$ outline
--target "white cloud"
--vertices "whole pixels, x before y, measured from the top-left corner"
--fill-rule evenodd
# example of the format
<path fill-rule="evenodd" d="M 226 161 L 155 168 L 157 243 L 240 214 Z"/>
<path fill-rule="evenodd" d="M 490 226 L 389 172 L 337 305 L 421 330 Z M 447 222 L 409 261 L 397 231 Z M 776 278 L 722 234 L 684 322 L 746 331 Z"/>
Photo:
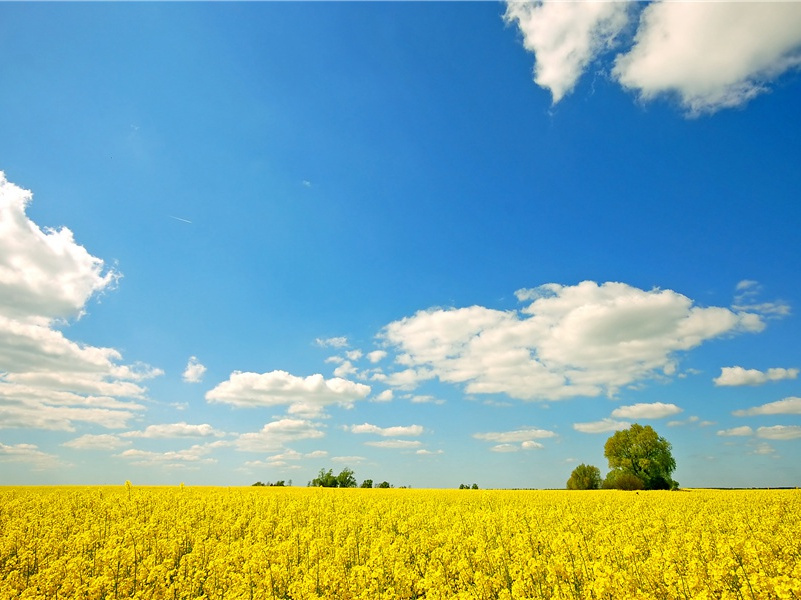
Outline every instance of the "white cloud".
<path fill-rule="evenodd" d="M 675 94 L 692 115 L 741 105 L 768 89 L 768 83 L 786 71 L 801 66 L 801 2 L 665 2 L 661 1 L 648 4 L 642 12 L 633 47 L 629 52 L 616 58 L 612 75 L 625 87 L 638 92 L 641 98 L 648 100 L 664 94 Z"/>
<path fill-rule="evenodd" d="M 752 452 L 752 454 L 759 455 L 770 455 L 775 454 L 776 450 L 773 447 L 766 443 L 759 443 Z"/>
<path fill-rule="evenodd" d="M 781 318 L 791 314 L 791 308 L 786 302 L 779 300 L 769 302 L 763 301 L 759 298 L 762 294 L 763 288 L 759 282 L 751 280 L 743 280 L 738 283 L 736 287 L 736 292 L 732 307 L 734 311 L 750 311 L 759 313 L 769 318 Z"/>
<path fill-rule="evenodd" d="M 144 466 L 161 466 L 171 468 L 184 468 L 188 466 L 196 466 L 215 463 L 217 460 L 207 456 L 215 449 L 227 445 L 227 442 L 215 442 L 210 444 L 194 445 L 187 449 L 172 451 L 160 452 L 148 451 L 137 449 L 128 449 L 115 456 L 132 461 L 133 465 Z"/>
<path fill-rule="evenodd" d="M 628 428 L 631 424 L 630 422 L 620 421 L 608 418 L 605 418 L 599 421 L 592 422 L 574 423 L 573 428 L 577 431 L 584 433 L 602 433 L 622 430 Z"/>
<path fill-rule="evenodd" d="M 308 420 L 287 418 L 265 424 L 259 432 L 244 433 L 239 435 L 233 443 L 237 450 L 247 452 L 270 452 L 282 449 L 286 444 L 303 439 L 315 439 L 324 437 L 324 432 L 320 430 L 318 424 Z"/>
<path fill-rule="evenodd" d="M 57 456 L 43 452 L 35 445 L 31 444 L 27 444 L 7 445 L 0 442 L 0 463 L 21 463 L 29 466 L 32 470 L 37 471 L 59 468 L 64 466 Z"/>
<path fill-rule="evenodd" d="M 384 440 L 382 441 L 375 441 L 365 442 L 365 445 L 381 448 L 400 449 L 409 449 L 418 448 L 423 444 L 419 441 L 409 440 Z"/>
<path fill-rule="evenodd" d="M 284 371 L 274 371 L 260 374 L 256 373 L 234 371 L 228 379 L 206 393 L 206 401 L 231 404 L 235 406 L 248 407 L 289 405 L 289 412 L 296 415 L 319 416 L 325 407 L 334 404 L 350 409 L 355 401 L 363 399 L 370 393 L 370 387 L 364 384 L 356 383 L 340 378 L 325 379 L 320 373 L 303 378 L 292 375 Z"/>
<path fill-rule="evenodd" d="M 26 216 L 26 206 L 32 199 L 32 194 L 7 181 L 4 173 L 0 170 L 0 314 L 15 320 L 40 323 L 46 321 L 79 317 L 83 314 L 85 305 L 91 296 L 112 286 L 120 276 L 116 271 L 106 269 L 102 260 L 93 256 L 82 246 L 75 243 L 72 232 L 68 228 L 42 230 Z"/>
<path fill-rule="evenodd" d="M 518 443 L 531 441 L 539 439 L 544 439 L 556 437 L 556 433 L 548 430 L 533 428 L 523 428 L 515 430 L 503 432 L 497 432 L 475 433 L 473 437 L 480 440 L 503 443 Z"/>
<path fill-rule="evenodd" d="M 334 375 L 337 377 L 345 377 L 356 374 L 358 370 L 349 360 L 344 360 L 334 371 Z"/>
<path fill-rule="evenodd" d="M 572 91 L 582 73 L 599 53 L 613 46 L 616 37 L 627 24 L 629 4 L 625 2 L 522 2 L 512 1 L 507 3 L 505 18 L 506 22 L 516 22 L 522 34 L 525 48 L 535 54 L 534 82 L 551 91 L 555 103 Z"/>
<path fill-rule="evenodd" d="M 788 369 L 784 368 L 771 368 L 764 372 L 754 369 L 748 369 L 738 366 L 732 367 L 723 367 L 721 370 L 721 375 L 713 380 L 716 386 L 729 386 L 760 385 L 772 381 L 776 381 L 790 379 L 796 379 L 799 373 L 799 369 L 795 368 Z"/>
<path fill-rule="evenodd" d="M 348 428 L 351 433 L 360 434 L 374 434 L 386 437 L 411 436 L 419 436 L 424 432 L 424 428 L 420 425 L 400 426 L 394 426 L 383 428 L 369 423 L 365 423 L 360 425 L 354 425 Z"/>
<path fill-rule="evenodd" d="M 441 405 L 445 403 L 445 401 L 430 395 L 413 395 L 409 397 L 410 402 L 414 404 L 430 404 Z"/>
<path fill-rule="evenodd" d="M 122 439 L 116 435 L 108 434 L 86 434 L 62 444 L 62 446 L 74 449 L 85 450 L 115 450 L 132 445 L 130 441 Z"/>
<path fill-rule="evenodd" d="M 690 350 L 710 339 L 743 331 L 756 332 L 765 328 L 759 314 L 737 312 L 721 307 L 697 307 L 689 298 L 670 290 L 645 291 L 622 283 L 598 283 L 586 281 L 574 286 L 551 284 L 517 292 L 518 300 L 529 303 L 519 311 L 503 311 L 477 306 L 454 309 L 431 308 L 387 325 L 379 336 L 399 353 L 395 361 L 403 370 L 384 379 L 390 385 L 400 383 L 407 389 L 426 378 L 437 377 L 443 382 L 464 384 L 467 394 L 504 394 L 521 400 L 556 400 L 577 396 L 614 395 L 621 386 L 675 373 L 677 353 Z"/>
<path fill-rule="evenodd" d="M 383 391 L 373 398 L 373 402 L 391 402 L 394 396 L 393 390 L 388 389 Z"/>
<path fill-rule="evenodd" d="M 420 449 L 416 451 L 417 456 L 418 455 L 423 455 L 427 456 L 440 455 L 444 453 L 444 451 L 440 449 L 434 451 L 426 449 Z"/>
<path fill-rule="evenodd" d="M 797 397 L 789 397 L 781 400 L 746 409 L 733 411 L 733 416 L 742 416 L 769 415 L 786 414 L 801 415 L 801 398 Z"/>
<path fill-rule="evenodd" d="M 198 383 L 202 381 L 203 376 L 207 370 L 205 366 L 198 361 L 197 357 L 191 356 L 183 373 L 183 381 L 190 383 Z"/>
<path fill-rule="evenodd" d="M 346 351 L 345 354 L 346 358 L 351 361 L 358 361 L 363 355 L 363 351 L 357 349 L 355 350 Z"/>
<path fill-rule="evenodd" d="M 718 431 L 717 434 L 719 436 L 729 437 L 734 436 L 750 436 L 754 433 L 751 427 L 747 426 L 742 426 Z"/>
<path fill-rule="evenodd" d="M 358 456 L 338 456 L 330 458 L 332 462 L 343 464 L 355 464 L 360 463 L 366 460 L 364 457 Z"/>
<path fill-rule="evenodd" d="M 225 434 L 218 431 L 208 424 L 202 424 L 194 425 L 183 422 L 168 424 L 157 424 L 148 426 L 144 431 L 133 431 L 120 434 L 125 437 L 162 439 L 186 437 L 221 437 Z"/>
<path fill-rule="evenodd" d="M 314 343 L 318 346 L 323 347 L 329 347 L 340 348 L 347 347 L 348 343 L 347 337 L 333 337 L 329 338 L 316 338 Z"/>
<path fill-rule="evenodd" d="M 778 440 L 788 440 L 801 438 L 801 426 L 794 425 L 790 426 L 776 425 L 777 426 L 763 427 L 759 427 L 756 432 L 757 437 L 765 439 Z"/>
<path fill-rule="evenodd" d="M 677 414 L 683 410 L 674 404 L 669 404 L 658 402 L 653 403 L 638 403 L 633 405 L 617 407 L 610 416 L 625 419 L 657 419 Z"/>
<path fill-rule="evenodd" d="M 375 351 L 369 352 L 366 356 L 369 361 L 374 364 L 379 362 L 387 356 L 387 352 L 382 350 L 377 350 Z"/>
<path fill-rule="evenodd" d="M 78 421 L 109 427 L 123 427 L 142 407 L 129 399 L 143 399 L 147 391 L 139 382 L 163 374 L 160 370 L 144 365 L 123 365 L 120 351 L 73 342 L 56 328 L 71 318 L 80 318 L 85 312 L 85 306 L 92 296 L 112 288 L 120 276 L 116 271 L 106 269 L 104 263 L 75 242 L 72 234 L 67 228 L 43 231 L 27 217 L 25 210 L 32 197 L 30 193 L 8 182 L 0 171 L 0 417 L 0 427 L 15 427 L 72 430 Z"/>

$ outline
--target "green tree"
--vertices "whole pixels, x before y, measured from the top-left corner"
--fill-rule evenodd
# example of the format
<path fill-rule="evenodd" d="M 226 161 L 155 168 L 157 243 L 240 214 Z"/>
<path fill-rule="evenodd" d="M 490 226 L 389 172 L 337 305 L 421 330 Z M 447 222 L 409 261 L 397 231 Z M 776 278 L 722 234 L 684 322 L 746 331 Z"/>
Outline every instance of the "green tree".
<path fill-rule="evenodd" d="M 619 479 L 622 473 L 632 475 L 641 481 L 644 489 L 673 489 L 679 485 L 670 477 L 677 466 L 672 455 L 672 446 L 666 439 L 658 435 L 654 429 L 648 425 L 644 426 L 634 423 L 627 429 L 615 432 L 606 442 L 604 452 L 610 467 L 616 473 L 610 478 L 609 474 L 606 479 L 612 482 Z"/>
<path fill-rule="evenodd" d="M 308 483 L 310 487 L 338 487 L 339 483 L 337 477 L 333 473 L 332 469 L 324 470 L 326 469 L 321 469 L 317 477 Z"/>
<path fill-rule="evenodd" d="M 337 482 L 337 486 L 341 488 L 353 488 L 357 487 L 357 482 L 355 476 L 354 471 L 346 467 L 339 473 L 336 478 Z"/>
<path fill-rule="evenodd" d="M 376 487 L 383 489 L 387 489 L 391 487 L 391 486 L 388 481 L 384 481 L 377 485 L 379 486 Z"/>
<path fill-rule="evenodd" d="M 644 489 L 644 483 L 639 477 L 629 472 L 619 469 L 614 469 L 609 472 L 604 480 L 602 485 L 604 489 L 615 489 L 631 491 Z"/>
<path fill-rule="evenodd" d="M 591 465 L 587 465 L 582 463 L 573 470 L 566 484 L 567 489 L 572 490 L 596 490 L 600 488 L 602 481 L 599 468 Z"/>
<path fill-rule="evenodd" d="M 371 479 L 365 479 L 362 483 L 360 487 L 363 488 L 372 488 L 373 486 L 373 480 Z"/>

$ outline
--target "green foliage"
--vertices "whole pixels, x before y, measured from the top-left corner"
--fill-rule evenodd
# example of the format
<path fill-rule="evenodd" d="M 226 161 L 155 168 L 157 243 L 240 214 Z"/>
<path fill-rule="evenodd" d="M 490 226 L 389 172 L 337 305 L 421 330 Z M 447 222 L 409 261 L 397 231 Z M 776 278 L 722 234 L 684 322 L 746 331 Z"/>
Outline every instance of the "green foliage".
<path fill-rule="evenodd" d="M 373 486 L 373 480 L 371 479 L 365 479 L 362 483 L 360 487 L 363 488 L 372 488 Z"/>
<path fill-rule="evenodd" d="M 386 489 L 390 488 L 391 486 L 388 481 L 384 481 L 382 482 L 376 486 L 377 488 Z"/>
<path fill-rule="evenodd" d="M 599 468 L 591 465 L 587 465 L 582 463 L 575 468 L 571 474 L 566 486 L 570 490 L 596 490 L 601 487 L 602 481 Z"/>
<path fill-rule="evenodd" d="M 603 489 L 615 489 L 631 491 L 644 489 L 644 482 L 638 477 L 632 473 L 621 469 L 612 469 L 607 475 L 603 483 Z"/>
<path fill-rule="evenodd" d="M 632 475 L 642 483 L 643 489 L 674 489 L 677 485 L 670 476 L 677 466 L 672 455 L 672 446 L 666 439 L 658 435 L 653 428 L 635 423 L 625 430 L 618 431 L 608 439 L 605 445 L 604 452 L 611 470 L 603 487 L 608 487 L 606 482 L 619 482 L 622 473 Z M 635 482 L 630 478 L 626 478 L 627 486 Z M 619 489 L 638 489 L 636 488 L 624 488 L 613 485 Z"/>
<path fill-rule="evenodd" d="M 308 487 L 327 487 L 354 488 L 358 486 L 355 478 L 354 471 L 346 467 L 338 475 L 334 475 L 332 469 L 321 469 L 317 477 L 308 483 Z"/>
<path fill-rule="evenodd" d="M 252 486 L 259 487 L 284 487 L 287 483 L 283 480 L 279 480 L 274 483 L 268 481 L 268 482 L 264 483 L 260 481 L 255 482 Z"/>
<path fill-rule="evenodd" d="M 471 484 L 473 485 L 467 484 L 461 484 L 459 485 L 459 489 L 479 489 L 479 486 L 475 483 Z"/>

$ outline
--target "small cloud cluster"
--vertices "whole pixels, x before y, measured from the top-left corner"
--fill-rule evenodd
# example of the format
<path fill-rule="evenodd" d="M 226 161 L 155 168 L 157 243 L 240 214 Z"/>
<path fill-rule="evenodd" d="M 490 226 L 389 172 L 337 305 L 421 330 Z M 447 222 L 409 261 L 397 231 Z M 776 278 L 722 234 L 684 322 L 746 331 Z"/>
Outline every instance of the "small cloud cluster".
<path fill-rule="evenodd" d="M 200 383 L 206 371 L 206 367 L 198 361 L 197 357 L 191 356 L 183 373 L 182 377 L 185 382 L 190 383 Z"/>
<path fill-rule="evenodd" d="M 506 21 L 517 25 L 522 34 L 524 47 L 535 55 L 534 82 L 551 91 L 554 104 L 572 90 L 583 73 L 599 58 L 626 42 L 627 50 L 613 57 L 610 76 L 645 102 L 663 96 L 675 97 L 690 116 L 742 105 L 769 89 L 769 84 L 783 74 L 801 66 L 801 4 L 794 2 L 677 2 L 657 1 L 642 5 L 626 2 L 561 2 L 512 0 L 507 2 Z"/>
<path fill-rule="evenodd" d="M 611 418 L 605 418 L 599 421 L 592 422 L 574 423 L 573 428 L 577 431 L 591 434 L 612 432 L 622 430 L 631 426 L 632 422 L 619 420 L 624 419 L 638 420 L 647 419 L 660 419 L 680 413 L 682 409 L 674 404 L 655 402 L 653 403 L 639 403 L 632 405 L 618 407 L 612 411 Z"/>
<path fill-rule="evenodd" d="M 523 450 L 541 449 L 545 446 L 537 440 L 553 438 L 557 436 L 555 432 L 548 430 L 528 427 L 510 431 L 502 432 L 492 432 L 476 433 L 472 435 L 475 439 L 496 443 L 489 449 L 494 452 L 515 452 Z"/>
<path fill-rule="evenodd" d="M 754 386 L 764 384 L 768 382 L 792 379 L 796 379 L 799 373 L 799 369 L 795 368 L 771 368 L 764 372 L 754 369 L 748 369 L 738 366 L 732 367 L 722 367 L 720 376 L 713 380 L 716 386 Z"/>
<path fill-rule="evenodd" d="M 744 437 L 755 436 L 762 439 L 779 440 L 788 440 L 801 438 L 801 426 L 793 425 L 776 425 L 774 426 L 767 426 L 759 427 L 755 430 L 748 426 L 741 426 L 717 431 L 717 435 L 725 437 Z"/>
<path fill-rule="evenodd" d="M 350 409 L 356 401 L 364 399 L 372 390 L 369 386 L 336 377 L 327 380 L 320 374 L 303 377 L 296 376 L 284 371 L 277 370 L 265 373 L 257 373 L 234 371 L 227 381 L 222 382 L 206 393 L 206 401 L 229 404 L 239 407 L 261 407 L 287 405 L 289 414 L 311 417 L 322 416 L 326 406 L 337 405 Z"/>

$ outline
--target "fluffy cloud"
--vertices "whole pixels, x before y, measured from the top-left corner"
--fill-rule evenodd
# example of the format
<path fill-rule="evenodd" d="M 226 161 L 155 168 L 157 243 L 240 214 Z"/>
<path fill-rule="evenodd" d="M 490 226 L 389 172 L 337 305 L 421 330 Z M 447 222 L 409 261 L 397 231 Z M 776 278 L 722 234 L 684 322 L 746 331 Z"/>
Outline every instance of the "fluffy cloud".
<path fill-rule="evenodd" d="M 120 435 L 127 437 L 165 439 L 169 438 L 192 437 L 221 437 L 225 434 L 218 431 L 208 424 L 203 424 L 195 425 L 184 422 L 169 424 L 157 424 L 148 426 L 144 431 L 132 431 Z"/>
<path fill-rule="evenodd" d="M 369 361 L 374 364 L 380 361 L 387 356 L 387 352 L 382 350 L 374 350 L 376 351 L 369 352 L 366 356 Z"/>
<path fill-rule="evenodd" d="M 713 380 L 716 386 L 731 386 L 760 385 L 772 381 L 776 381 L 797 378 L 800 369 L 794 368 L 789 369 L 783 368 L 772 368 L 764 372 L 754 369 L 744 369 L 743 367 L 736 366 L 732 367 L 723 367 L 721 370 L 721 375 Z"/>
<path fill-rule="evenodd" d="M 203 376 L 207 370 L 205 366 L 198 361 L 197 357 L 193 356 L 189 358 L 189 359 L 182 376 L 184 381 L 188 383 L 198 383 L 202 381 Z"/>
<path fill-rule="evenodd" d="M 367 423 L 359 425 L 354 425 L 348 428 L 351 433 L 360 434 L 374 434 L 386 437 L 411 436 L 419 436 L 424 432 L 424 428 L 420 425 L 400 426 L 395 426 L 383 428 Z"/>
<path fill-rule="evenodd" d="M 769 83 L 782 74 L 801 65 L 801 4 L 794 2 L 674 2 L 656 1 L 642 8 L 630 49 L 614 57 L 611 74 L 623 87 L 636 93 L 645 101 L 664 95 L 676 97 L 690 115 L 714 112 L 723 108 L 741 105 L 769 89 Z M 635 2 L 543 2 L 538 0 L 525 2 L 507 1 L 506 22 L 516 22 L 522 34 L 525 48 L 535 54 L 534 80 L 537 84 L 552 91 L 554 103 L 571 91 L 581 75 L 597 57 L 607 53 L 624 34 L 628 35 L 629 12 L 641 9 Z"/>
<path fill-rule="evenodd" d="M 418 441 L 408 440 L 384 440 L 382 441 L 375 441 L 365 442 L 365 445 L 381 448 L 400 449 L 412 449 L 422 447 L 422 443 Z"/>
<path fill-rule="evenodd" d="M 801 438 L 801 426 L 793 425 L 792 426 L 776 425 L 777 426 L 763 427 L 759 427 L 756 432 L 757 437 L 765 439 L 778 440 L 784 440 L 797 439 Z"/>
<path fill-rule="evenodd" d="M 551 91 L 554 103 L 558 102 L 563 96 L 571 92 L 582 73 L 598 53 L 611 47 L 616 37 L 627 24 L 629 4 L 625 2 L 521 2 L 508 2 L 504 20 L 510 23 L 516 22 L 522 34 L 525 48 L 535 54 L 534 82 Z"/>
<path fill-rule="evenodd" d="M 548 430 L 533 428 L 524 428 L 511 431 L 503 432 L 474 433 L 473 438 L 481 440 L 502 443 L 521 443 L 536 440 L 556 437 L 556 433 Z"/>
<path fill-rule="evenodd" d="M 781 400 L 746 409 L 734 411 L 732 414 L 736 416 L 775 415 L 778 414 L 790 414 L 801 415 L 801 398 L 797 397 L 789 397 Z"/>
<path fill-rule="evenodd" d="M 116 435 L 108 434 L 86 434 L 62 444 L 62 446 L 74 449 L 85 450 L 115 450 L 132 445 L 130 441 L 122 439 Z"/>
<path fill-rule="evenodd" d="M 750 436 L 754 433 L 751 427 L 747 426 L 742 426 L 723 430 L 719 430 L 717 433 L 718 436 L 730 437 L 735 436 Z"/>
<path fill-rule="evenodd" d="M 574 286 L 551 284 L 517 292 L 518 300 L 529 303 L 519 311 L 503 311 L 477 306 L 455 309 L 431 309 L 386 325 L 379 337 L 398 352 L 396 362 L 402 369 L 403 378 L 385 377 L 385 383 L 397 383 L 398 378 L 407 389 L 425 378 L 437 377 L 443 382 L 464 384 L 466 392 L 476 394 L 503 393 L 522 400 L 557 400 L 577 396 L 614 395 L 620 387 L 658 376 L 672 375 L 676 368 L 676 353 L 689 350 L 710 339 L 742 331 L 756 332 L 765 327 L 759 314 L 734 311 L 720 307 L 697 307 L 689 298 L 670 290 L 645 291 L 622 283 L 598 283 L 586 281 Z"/>
<path fill-rule="evenodd" d="M 282 449 L 286 444 L 303 439 L 314 439 L 324 437 L 324 433 L 316 423 L 307 420 L 287 418 L 265 424 L 259 432 L 245 433 L 239 435 L 233 444 L 237 450 L 247 452 L 272 452 Z"/>
<path fill-rule="evenodd" d="M 632 405 L 619 407 L 612 412 L 612 417 L 628 419 L 657 419 L 677 414 L 683 410 L 674 404 L 669 404 L 658 402 L 653 403 L 640 403 Z"/>
<path fill-rule="evenodd" d="M 132 464 L 140 466 L 159 466 L 173 468 L 200 467 L 200 465 L 216 463 L 216 459 L 207 457 L 213 450 L 227 444 L 223 442 L 216 442 L 211 444 L 195 445 L 189 448 L 175 451 L 157 452 L 134 449 L 126 450 L 115 456 L 132 461 Z"/>
<path fill-rule="evenodd" d="M 6 445 L 0 442 L 0 463 L 21 463 L 35 471 L 62 467 L 63 465 L 55 455 L 50 454 L 40 451 L 36 445 L 28 444 Z"/>
<path fill-rule="evenodd" d="M 318 346 L 323 347 L 329 347 L 340 348 L 347 347 L 348 341 L 346 337 L 333 337 L 329 338 L 316 338 L 314 343 Z"/>
<path fill-rule="evenodd" d="M 356 383 L 340 378 L 325 379 L 320 373 L 303 378 L 292 375 L 284 371 L 274 371 L 262 374 L 236 371 L 230 375 L 229 380 L 222 382 L 205 394 L 207 401 L 231 404 L 240 407 L 250 407 L 288 405 L 290 414 L 309 416 L 319 416 L 325 407 L 334 404 L 350 409 L 355 401 L 363 399 L 370 393 L 370 387 L 360 383 Z"/>
<path fill-rule="evenodd" d="M 605 418 L 599 421 L 592 422 L 574 423 L 573 428 L 577 431 L 584 433 L 603 433 L 621 430 L 628 428 L 631 424 L 630 422 L 620 421 L 608 418 Z"/>
<path fill-rule="evenodd" d="M 109 427 L 124 427 L 142 406 L 130 400 L 144 398 L 147 392 L 140 382 L 163 373 L 146 365 L 123 365 L 121 353 L 112 348 L 95 347 L 71 341 L 56 326 L 71 318 L 80 318 L 92 296 L 112 287 L 121 275 L 104 267 L 104 263 L 75 242 L 72 233 L 66 228 L 42 231 L 24 212 L 33 195 L 7 181 L 0 171 L 0 406 L 1 426 L 72 430 L 78 421 Z"/>
<path fill-rule="evenodd" d="M 637 91 L 642 98 L 648 100 L 662 94 L 675 94 L 691 115 L 743 104 L 768 89 L 766 84 L 784 72 L 801 65 L 801 3 L 791 2 L 653 2 L 643 10 L 632 50 L 616 58 L 613 74 L 624 87 Z"/>

